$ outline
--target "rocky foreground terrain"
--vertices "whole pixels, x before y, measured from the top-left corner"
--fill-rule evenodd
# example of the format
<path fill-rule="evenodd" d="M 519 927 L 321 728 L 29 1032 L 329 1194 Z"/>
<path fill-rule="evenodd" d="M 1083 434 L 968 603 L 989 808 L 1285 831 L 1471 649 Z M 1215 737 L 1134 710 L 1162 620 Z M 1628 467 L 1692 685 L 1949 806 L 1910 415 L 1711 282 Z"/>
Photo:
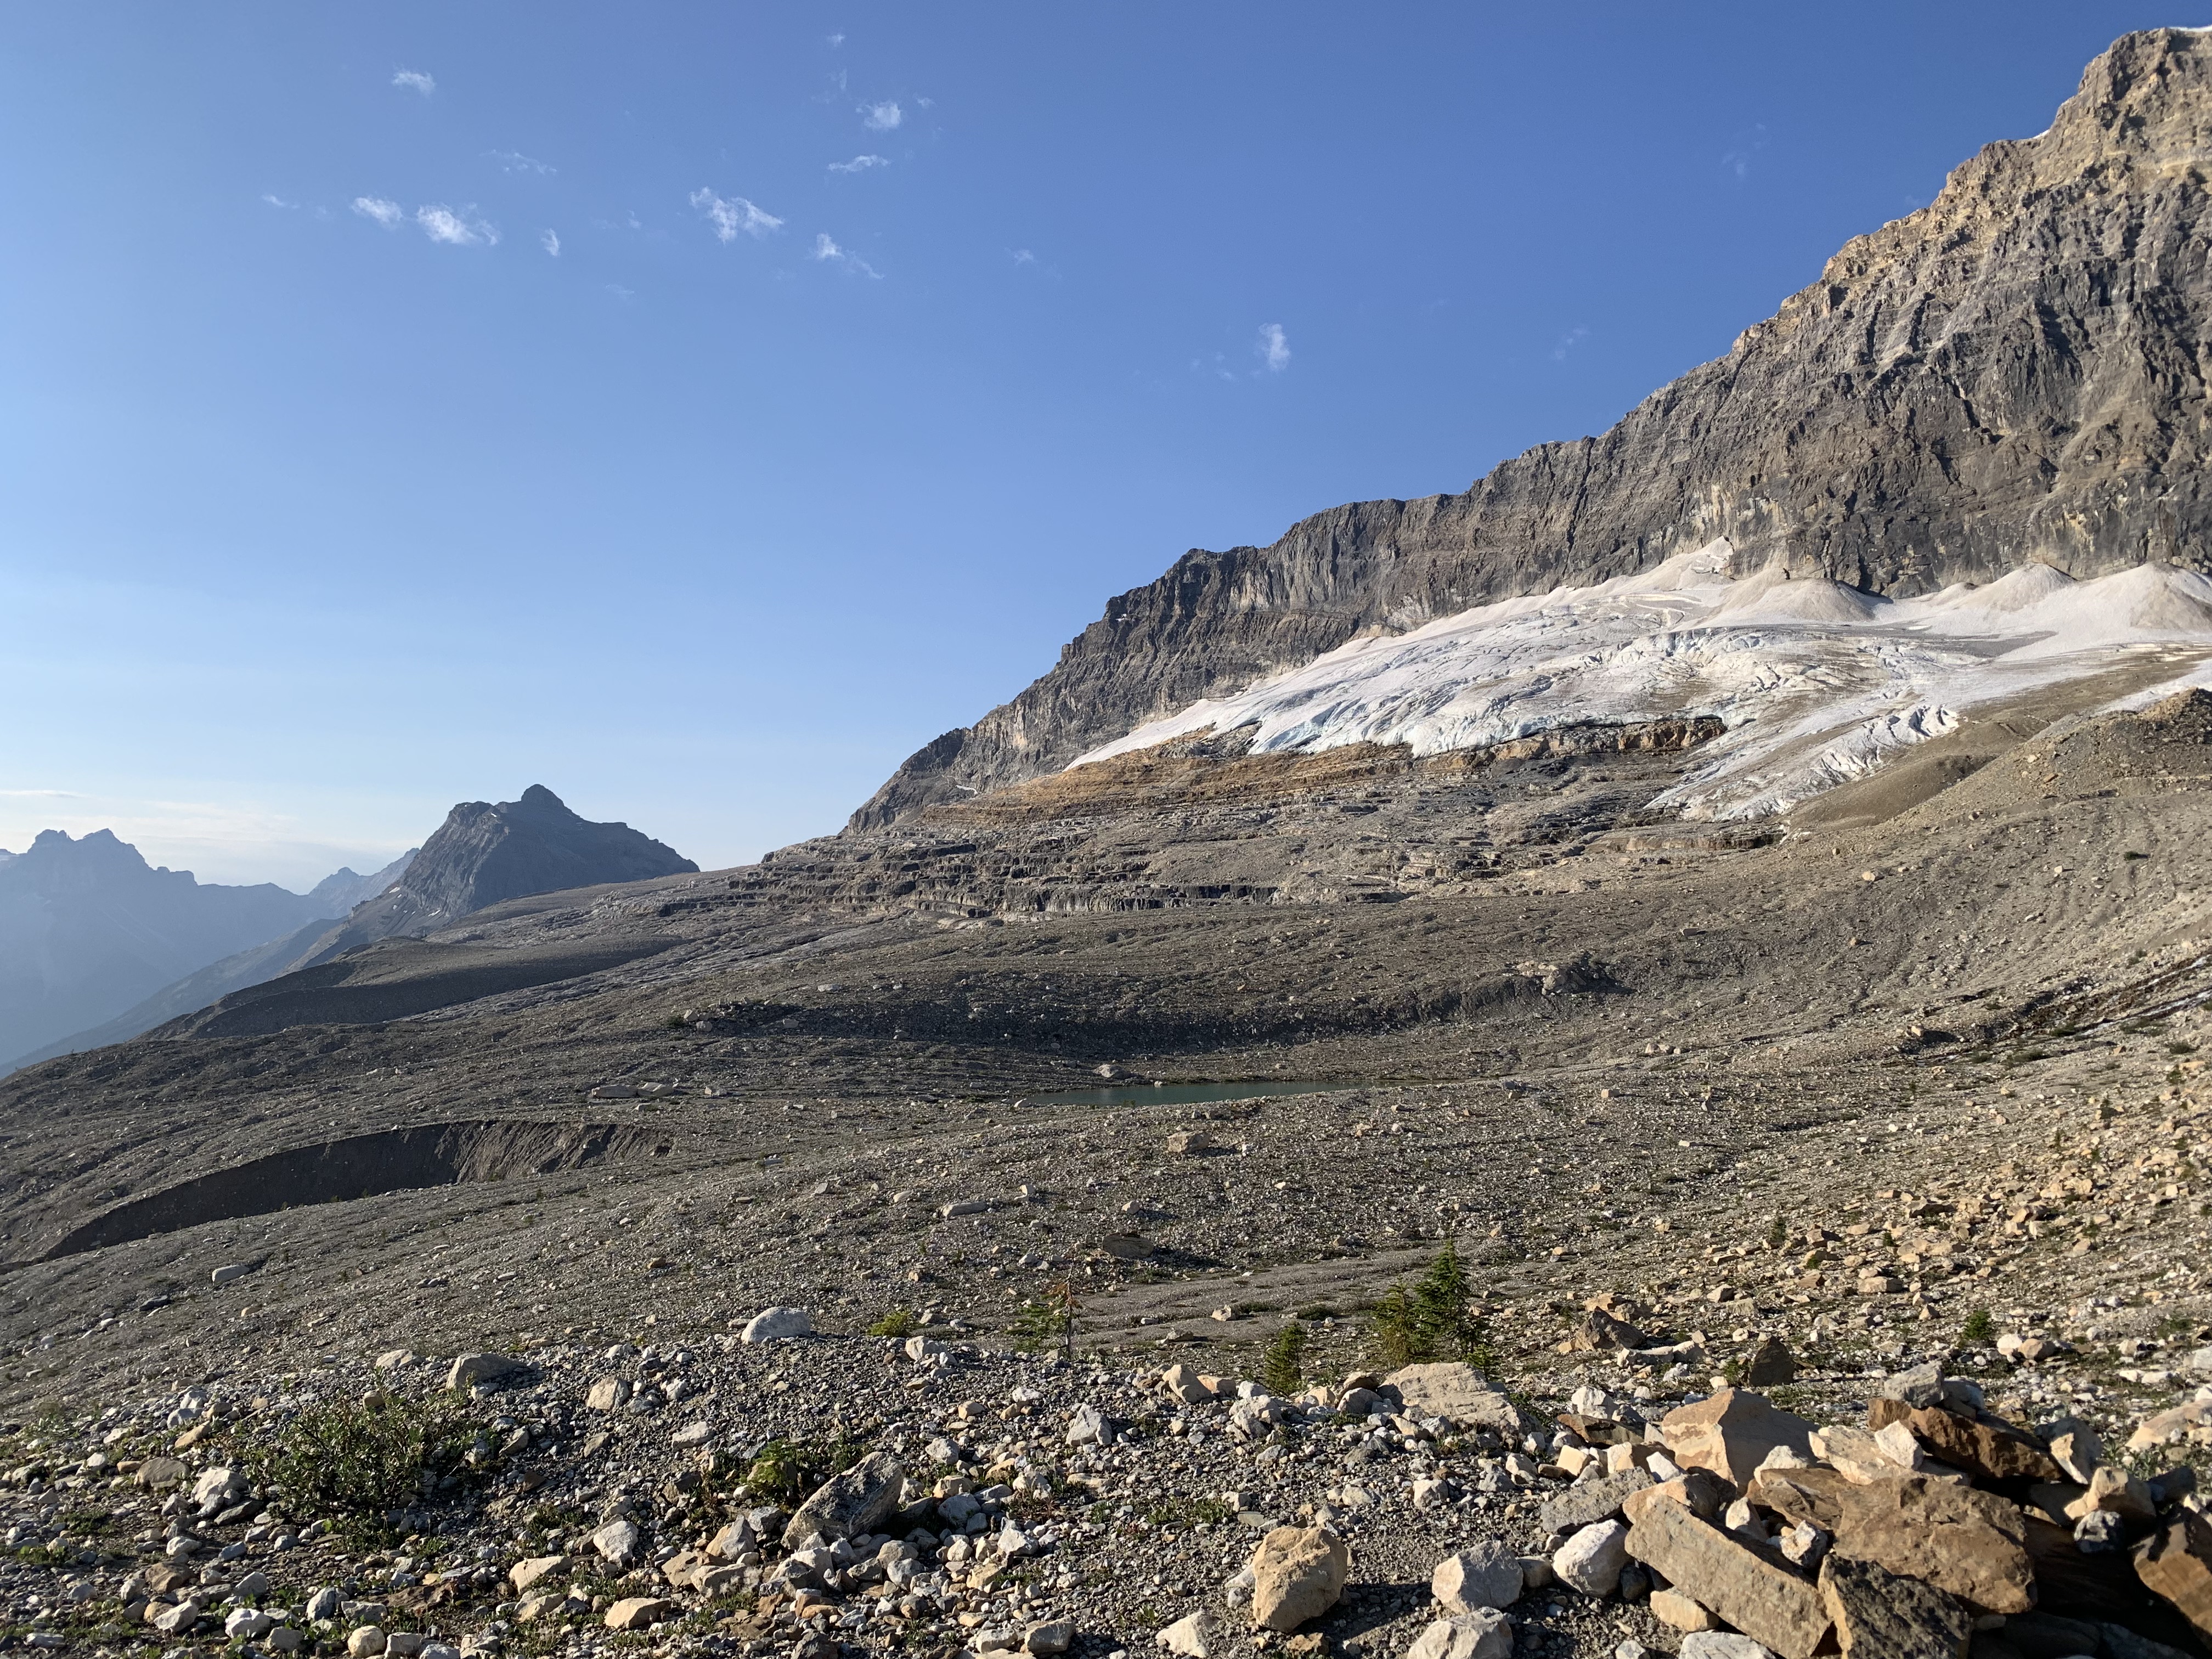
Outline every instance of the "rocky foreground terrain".
<path fill-rule="evenodd" d="M 1794 1655 L 1892 1605 L 1917 1608 L 1918 1635 L 1857 1635 L 1853 1651 L 1991 1655 L 2204 1651 L 2185 1579 L 2148 1595 L 2136 1552 L 2198 1560 L 2191 1461 L 2212 1429 L 2201 1059 L 2212 975 L 2198 820 L 2212 805 L 2212 696 L 2187 693 L 2135 715 L 2015 711 L 1929 755 L 1929 777 L 1885 772 L 1823 799 L 1786 833 L 1729 841 L 1620 811 L 1691 747 L 1510 754 L 1446 776 L 1386 763 L 1322 780 L 1217 763 L 1164 806 L 1153 761 L 1053 800 L 1008 795 L 915 836 L 814 844 L 748 871 L 517 901 L 430 939 L 420 985 L 453 984 L 438 951 L 558 951 L 651 937 L 650 955 L 394 1019 L 152 1040 L 52 1062 L 8 1081 L 7 1479 L 11 1640 L 94 1647 L 713 1652 L 1240 1650 L 1750 1654 L 1711 1620 Z M 1318 871 L 1302 901 L 1183 894 L 1158 908 L 1056 912 L 1006 897 L 1066 877 L 1096 897 L 1254 812 L 1256 867 Z M 1443 816 L 1484 827 L 1464 866 L 1372 860 L 1371 823 L 1408 842 Z M 1465 1282 L 1437 1290 L 1448 1241 Z"/>
<path fill-rule="evenodd" d="M 2212 1659 L 2212 1535 L 2196 1472 L 2211 1441 L 2212 705 L 2201 641 L 2106 636 L 2094 669 L 1984 703 L 1788 811 L 1723 824 L 1664 810 L 1726 722 L 1662 706 L 1426 756 L 1395 743 L 1272 753 L 1208 730 L 1055 772 L 1051 759 L 1372 623 L 1410 592 L 1454 605 L 1506 540 L 1542 544 L 1571 495 L 1579 558 L 1647 563 L 1720 514 L 1736 544 L 1897 589 L 1974 572 L 2061 520 L 2084 568 L 2201 551 L 2193 488 L 2166 487 L 2196 442 L 2205 36 L 2164 30 L 2120 42 L 2045 137 L 1986 152 L 1926 211 L 1847 249 L 1822 285 L 1607 440 L 1516 462 L 1417 558 L 1359 514 L 1238 565 L 1284 575 L 1276 609 L 1182 573 L 1035 696 L 903 775 L 848 831 L 734 869 L 410 905 L 406 928 L 118 1043 L 0 1079 L 0 1643 L 112 1654 L 1013 1655 L 1613 1656 Z M 1770 474 L 1750 422 L 1822 387 Z M 1563 574 L 1507 549 L 1483 593 Z M 1712 494 L 1715 456 L 1767 480 Z"/>

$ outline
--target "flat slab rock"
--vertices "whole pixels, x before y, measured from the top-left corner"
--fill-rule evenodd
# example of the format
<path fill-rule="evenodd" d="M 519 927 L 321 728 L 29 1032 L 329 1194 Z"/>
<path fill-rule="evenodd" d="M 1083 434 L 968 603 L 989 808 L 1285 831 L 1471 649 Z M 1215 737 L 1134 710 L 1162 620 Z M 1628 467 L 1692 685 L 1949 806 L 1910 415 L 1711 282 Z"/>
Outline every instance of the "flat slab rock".
<path fill-rule="evenodd" d="M 1929 1585 L 1894 1575 L 1876 1564 L 1830 1554 L 1822 1563 L 1818 1584 L 1845 1659 L 1955 1659 L 1966 1650 L 1974 1614 L 1962 1601 Z"/>
<path fill-rule="evenodd" d="M 1645 1470 L 1637 1469 L 1575 1484 L 1545 1502 L 1539 1512 L 1540 1525 L 1551 1533 L 1564 1534 L 1621 1516 L 1623 1505 L 1630 1496 L 1655 1484 L 1654 1478 Z"/>
<path fill-rule="evenodd" d="M 1487 1427 L 1517 1433 L 1522 1426 L 1522 1413 L 1507 1395 L 1493 1388 L 1482 1372 L 1464 1363 L 1449 1362 L 1408 1366 L 1388 1376 L 1386 1385 L 1396 1389 L 1407 1413 L 1416 1418 L 1437 1417 L 1462 1427 Z"/>
<path fill-rule="evenodd" d="M 1810 1659 L 1830 1633 L 1831 1620 L 1816 1587 L 1769 1561 L 1733 1536 L 1702 1521 L 1680 1504 L 1662 1500 L 1642 1507 L 1626 1540 L 1627 1553 L 1660 1572 L 1677 1589 L 1784 1659 Z"/>

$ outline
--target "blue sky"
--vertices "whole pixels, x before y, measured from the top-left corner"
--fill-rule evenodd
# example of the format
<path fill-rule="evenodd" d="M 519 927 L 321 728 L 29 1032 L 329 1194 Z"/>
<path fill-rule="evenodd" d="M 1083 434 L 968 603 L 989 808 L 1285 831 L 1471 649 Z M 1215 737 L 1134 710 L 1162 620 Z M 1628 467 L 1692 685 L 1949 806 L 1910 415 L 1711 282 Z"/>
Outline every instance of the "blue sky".
<path fill-rule="evenodd" d="M 1115 592 L 1152 579 L 1188 547 L 1269 542 L 1296 517 L 1344 500 L 1454 490 L 1529 444 L 1591 432 L 1773 310 L 1846 238 L 1919 206 L 1980 143 L 2038 131 L 2094 54 L 2125 29 L 2191 21 L 2120 3 L 1343 5 L 195 5 L 122 3 L 0 14 L 0 848 L 111 824 L 158 863 L 302 888 L 343 860 L 364 869 L 429 832 L 451 803 L 549 785 L 588 817 L 624 818 L 713 867 L 836 825 L 911 749 L 1019 690 Z"/>

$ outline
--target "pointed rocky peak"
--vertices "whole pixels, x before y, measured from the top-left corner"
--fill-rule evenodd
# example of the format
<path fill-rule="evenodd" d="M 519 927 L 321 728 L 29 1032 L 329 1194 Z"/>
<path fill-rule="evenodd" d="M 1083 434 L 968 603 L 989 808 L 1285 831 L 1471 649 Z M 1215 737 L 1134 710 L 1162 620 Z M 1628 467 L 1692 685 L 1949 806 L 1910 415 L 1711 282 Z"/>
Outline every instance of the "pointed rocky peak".
<path fill-rule="evenodd" d="M 698 866 L 672 848 L 620 823 L 593 823 L 572 812 L 549 787 L 534 784 L 517 800 L 497 803 L 459 803 L 388 889 L 359 907 L 343 925 L 320 940 L 301 967 L 383 939 L 426 933 L 487 906 L 531 895 L 695 872 Z"/>

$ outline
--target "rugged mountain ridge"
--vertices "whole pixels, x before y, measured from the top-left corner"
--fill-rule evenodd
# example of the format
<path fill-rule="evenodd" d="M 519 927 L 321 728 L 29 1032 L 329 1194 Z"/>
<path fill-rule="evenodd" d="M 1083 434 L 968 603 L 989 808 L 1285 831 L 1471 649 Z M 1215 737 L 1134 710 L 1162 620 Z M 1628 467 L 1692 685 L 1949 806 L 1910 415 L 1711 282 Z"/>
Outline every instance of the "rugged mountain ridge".
<path fill-rule="evenodd" d="M 424 845 L 398 882 L 311 944 L 280 972 L 308 968 L 363 945 L 394 937 L 419 936 L 501 901 L 547 892 L 697 872 L 697 866 L 662 843 L 621 823 L 599 823 L 582 819 L 544 785 L 532 785 L 515 802 L 460 802 Z"/>
<path fill-rule="evenodd" d="M 119 1042 L 161 1027 L 182 1026 L 202 1010 L 220 1014 L 247 992 L 385 940 L 418 937 L 507 899 L 696 872 L 697 866 L 663 844 L 622 823 L 595 823 L 580 817 L 544 786 L 532 786 L 516 802 L 460 802 L 425 844 L 371 878 L 330 878 L 306 902 L 309 920 L 210 962 L 204 961 L 116 1013 L 112 1001 L 91 1020 L 45 1033 L 44 1046 L 27 1048 L 13 1063 L 18 1066 Z"/>
<path fill-rule="evenodd" d="M 1954 171 L 1930 206 L 1850 242 L 1771 319 L 1745 331 L 1731 351 L 1656 392 L 1604 434 L 1533 448 L 1456 495 L 1347 504 L 1302 520 L 1270 547 L 1189 551 L 1157 581 L 1121 596 L 1064 651 L 1057 665 L 1010 702 L 918 750 L 851 819 L 853 830 L 878 829 L 927 805 L 1036 777 L 1144 721 L 1304 663 L 1368 629 L 1400 629 L 1501 598 L 1603 580 L 1723 539 L 1735 574 L 1777 567 L 1899 596 L 1992 578 L 2032 558 L 2089 577 L 2154 560 L 2206 568 L 2206 457 L 2207 172 L 2212 169 L 2212 33 L 2166 28 L 2127 35 L 2094 61 L 2045 134 L 1991 143 Z"/>
<path fill-rule="evenodd" d="M 320 884 L 308 896 L 319 904 L 312 919 L 294 930 L 224 957 L 167 984 L 112 1017 L 18 1055 L 9 1065 L 24 1067 L 46 1059 L 122 1042 L 179 1017 L 204 1008 L 234 992 L 259 984 L 284 972 L 331 931 L 333 920 L 381 895 L 401 877 L 419 849 L 410 848 L 391 864 L 365 878 L 343 869 Z"/>
<path fill-rule="evenodd" d="M 161 987 L 233 954 L 308 926 L 318 931 L 382 885 L 388 871 L 368 878 L 342 868 L 303 896 L 268 883 L 247 887 L 199 884 L 191 872 L 150 867 L 135 848 L 103 829 L 76 839 L 59 830 L 43 831 L 25 852 L 0 860 L 0 1071 L 42 1056 L 55 1038 L 108 1019 Z"/>

